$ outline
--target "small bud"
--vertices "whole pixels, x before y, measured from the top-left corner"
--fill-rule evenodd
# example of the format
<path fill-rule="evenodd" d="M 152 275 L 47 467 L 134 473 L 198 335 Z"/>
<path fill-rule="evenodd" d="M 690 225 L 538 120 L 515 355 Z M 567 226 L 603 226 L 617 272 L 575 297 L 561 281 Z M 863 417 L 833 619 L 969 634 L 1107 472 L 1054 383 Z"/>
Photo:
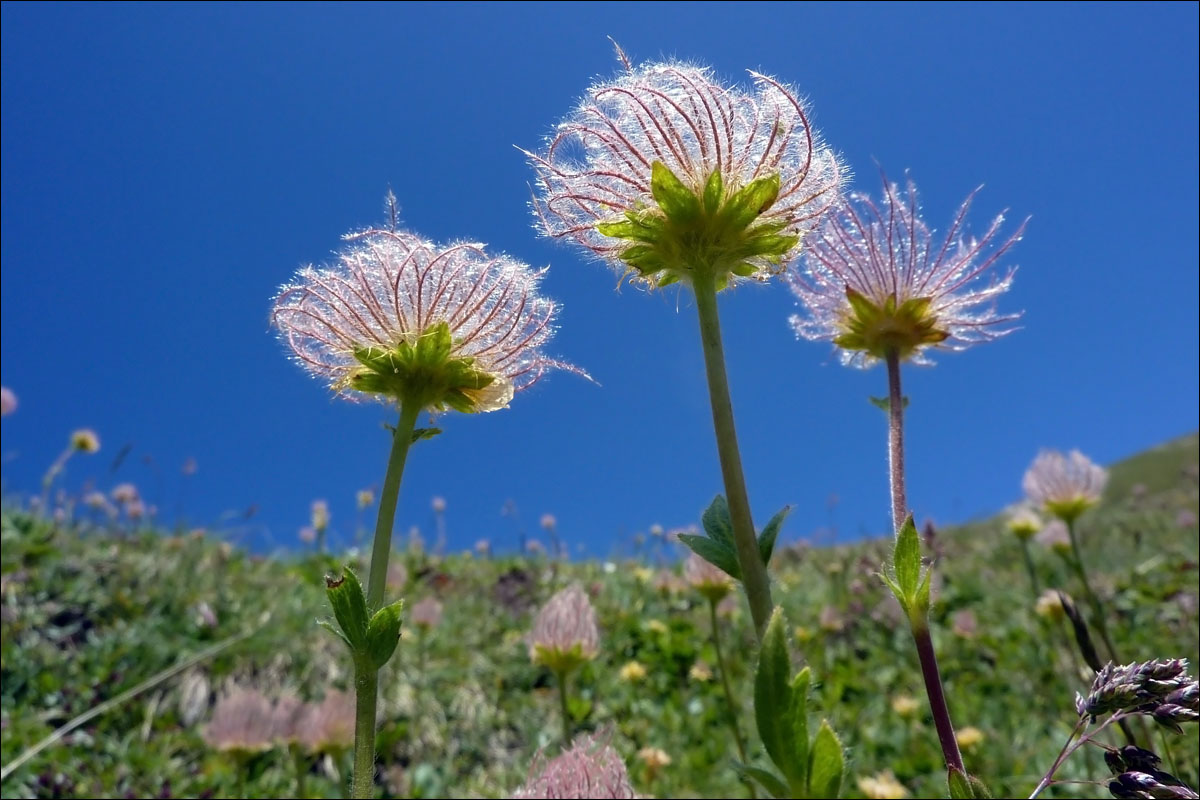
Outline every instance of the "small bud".
<path fill-rule="evenodd" d="M 98 452 L 100 448 L 100 442 L 96 433 L 90 429 L 79 429 L 72 433 L 71 438 L 71 447 L 77 451 L 90 454 Z"/>

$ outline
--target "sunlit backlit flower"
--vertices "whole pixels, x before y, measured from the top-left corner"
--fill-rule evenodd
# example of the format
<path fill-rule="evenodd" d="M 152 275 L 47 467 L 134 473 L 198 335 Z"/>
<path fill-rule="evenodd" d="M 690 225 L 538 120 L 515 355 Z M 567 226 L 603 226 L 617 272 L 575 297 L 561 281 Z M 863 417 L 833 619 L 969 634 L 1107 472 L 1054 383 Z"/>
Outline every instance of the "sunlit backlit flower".
<path fill-rule="evenodd" d="M 535 757 L 526 784 L 512 795 L 517 798 L 634 798 L 636 794 L 630 782 L 625 764 L 618 752 L 608 742 L 608 734 L 582 735 L 575 739 L 571 747 L 554 759 L 547 761 L 540 751 Z"/>
<path fill-rule="evenodd" d="M 445 512 L 447 506 L 446 501 L 442 496 L 434 496 L 431 501 L 431 507 L 434 513 L 440 514 Z"/>
<path fill-rule="evenodd" d="M 669 766 L 673 761 L 666 752 L 660 748 L 647 746 L 640 749 L 637 754 L 638 759 L 645 765 L 648 779 L 653 781 L 658 772 L 664 767 Z"/>
<path fill-rule="evenodd" d="M 754 88 L 729 86 L 718 80 L 709 68 L 677 62 L 651 62 L 634 68 L 619 50 L 625 72 L 593 85 L 570 116 L 560 122 L 541 154 L 528 154 L 539 178 L 534 206 L 543 231 L 550 237 L 574 240 L 606 262 L 655 286 L 689 279 L 703 269 L 720 287 L 737 278 L 767 279 L 798 253 L 802 237 L 836 198 L 842 171 L 836 157 L 810 125 L 807 108 L 794 90 L 772 78 L 751 72 Z"/>
<path fill-rule="evenodd" d="M 1093 462 L 1078 450 L 1073 450 L 1066 454 L 1053 450 L 1042 450 L 1025 473 L 1022 486 L 1030 501 L 1068 524 L 1100 501 L 1108 479 L 1108 471 Z"/>
<path fill-rule="evenodd" d="M 542 515 L 540 522 L 540 527 L 548 532 L 552 532 L 556 530 L 557 522 L 556 517 L 552 514 L 546 513 Z"/>
<path fill-rule="evenodd" d="M 558 304 L 537 294 L 541 273 L 510 257 L 489 255 L 480 244 L 461 242 L 442 247 L 406 231 L 372 229 L 347 236 L 347 244 L 332 267 L 300 269 L 295 283 L 283 287 L 273 303 L 272 322 L 303 368 L 327 381 L 339 395 L 350 400 L 373 396 L 386 402 L 408 402 L 430 410 L 489 411 L 506 407 L 515 392 L 529 387 L 552 368 L 577 369 L 546 357 L 540 349 L 551 337 Z"/>
<path fill-rule="evenodd" d="M 803 263 L 789 270 L 785 278 L 803 310 L 789 319 L 797 335 L 806 339 L 831 341 L 840 348 L 842 363 L 865 368 L 885 359 L 890 350 L 900 359 L 922 364 L 932 363 L 927 351 L 934 347 L 955 351 L 1008 334 L 1018 314 L 999 314 L 994 301 L 1010 287 L 1014 269 L 984 285 L 979 279 L 1023 236 L 1024 223 L 1008 238 L 998 236 L 1003 216 L 996 217 L 979 240 L 965 234 L 966 217 L 974 193 L 961 205 L 944 237 L 938 240 L 920 217 L 916 188 L 909 180 L 904 190 L 884 179 L 884 199 L 878 204 L 867 195 L 855 193 L 826 216 L 818 231 L 806 239 Z"/>
<path fill-rule="evenodd" d="M 546 664 L 553 672 L 568 672 L 584 662 L 594 659 L 598 653 L 599 639 L 594 610 L 586 594 L 577 582 L 556 593 L 541 610 L 535 620 L 529 640 L 529 654 L 534 663 Z"/>
<path fill-rule="evenodd" d="M 0 386 L 0 416 L 7 416 L 13 413 L 17 410 L 19 404 L 18 399 L 14 392 L 8 386 Z"/>
<path fill-rule="evenodd" d="M 960 747 L 964 749 L 971 749 L 976 747 L 984 741 L 985 737 L 984 733 L 978 728 L 972 726 L 968 726 L 958 730 L 956 734 L 956 738 Z"/>
<path fill-rule="evenodd" d="M 702 661 L 696 661 L 689 670 L 689 678 L 694 681 L 699 682 L 707 682 L 713 680 L 713 673 L 710 667 Z"/>

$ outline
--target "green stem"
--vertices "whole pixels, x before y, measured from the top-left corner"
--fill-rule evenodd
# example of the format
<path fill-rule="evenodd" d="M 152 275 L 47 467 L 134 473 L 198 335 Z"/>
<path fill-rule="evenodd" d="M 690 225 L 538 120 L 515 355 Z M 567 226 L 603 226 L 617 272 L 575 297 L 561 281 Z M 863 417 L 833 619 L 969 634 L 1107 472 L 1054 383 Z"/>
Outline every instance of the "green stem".
<path fill-rule="evenodd" d="M 918 653 L 921 669 L 937 733 L 947 768 L 966 773 L 952 723 L 928 624 L 926 610 L 919 619 L 910 616 L 910 625 Z M 896 535 L 898 535 L 908 516 L 908 509 L 905 485 L 904 438 L 904 413 L 899 354 L 894 349 L 886 354 L 889 390 L 889 465 L 892 513 Z"/>
<path fill-rule="evenodd" d="M 1114 646 L 1109 634 L 1104 609 L 1098 597 L 1091 587 L 1083 564 L 1075 530 L 1075 520 L 1067 520 L 1067 525 L 1072 554 L 1072 566 L 1080 581 L 1085 594 L 1092 608 L 1094 622 L 1107 649 L 1110 659 L 1117 663 L 1122 663 L 1117 656 Z"/>
<path fill-rule="evenodd" d="M 382 607 L 383 603 L 394 521 L 401 480 L 421 404 L 405 402 L 401 406 L 399 422 L 393 432 L 391 449 L 380 499 L 368 579 L 367 598 L 368 609 L 372 612 Z M 356 716 L 354 770 L 352 782 L 352 798 L 370 798 L 374 793 L 375 734 L 377 711 L 378 671 L 360 658 L 355 658 Z"/>
<path fill-rule="evenodd" d="M 1021 538 L 1020 542 L 1023 558 L 1030 580 L 1035 602 L 1040 598 L 1040 583 L 1038 579 L 1033 561 L 1030 553 L 1027 539 Z"/>
<path fill-rule="evenodd" d="M 47 518 L 53 518 L 49 507 L 52 484 L 63 469 L 67 461 L 73 454 L 76 449 L 72 446 L 68 446 L 53 463 L 44 475 L 42 483 L 41 506 L 39 510 L 40 515 Z"/>
<path fill-rule="evenodd" d="M 717 605 L 715 600 L 709 599 L 709 605 L 711 626 L 718 667 L 728 707 L 728 716 L 741 763 L 749 764 L 737 717 L 736 705 L 729 681 L 728 673 L 721 646 L 719 627 L 716 609 Z M 752 782 L 746 781 L 751 798 L 756 798 L 756 792 Z"/>
<path fill-rule="evenodd" d="M 773 608 L 767 571 L 760 556 L 749 504 L 736 434 L 721 335 L 714 277 L 702 271 L 695 271 L 692 282 L 696 300 L 716 439 L 741 573 L 757 635 L 761 639 Z"/>
<path fill-rule="evenodd" d="M 355 658 L 356 718 L 355 722 L 354 767 L 351 790 L 351 798 L 371 798 L 374 794 L 375 760 L 375 735 L 378 680 L 378 671 L 360 658 Z"/>
<path fill-rule="evenodd" d="M 393 441 L 380 498 L 370 566 L 367 593 L 368 608 L 372 611 L 382 607 L 392 540 L 392 534 L 401 481 L 407 454 L 412 442 L 412 437 L 421 408 L 417 403 L 405 402 L 401 407 L 399 421 L 393 433 Z"/>
<path fill-rule="evenodd" d="M 296 788 L 296 798 L 305 798 L 307 793 L 306 786 L 306 781 L 309 765 L 306 757 L 302 749 L 298 745 L 294 744 L 289 747 L 295 772 Z"/>
<path fill-rule="evenodd" d="M 564 749 L 570 747 L 572 734 L 572 730 L 570 714 L 568 703 L 568 673 L 565 669 L 557 672 L 557 676 L 559 687 L 560 707 L 562 719 L 563 745 Z"/>

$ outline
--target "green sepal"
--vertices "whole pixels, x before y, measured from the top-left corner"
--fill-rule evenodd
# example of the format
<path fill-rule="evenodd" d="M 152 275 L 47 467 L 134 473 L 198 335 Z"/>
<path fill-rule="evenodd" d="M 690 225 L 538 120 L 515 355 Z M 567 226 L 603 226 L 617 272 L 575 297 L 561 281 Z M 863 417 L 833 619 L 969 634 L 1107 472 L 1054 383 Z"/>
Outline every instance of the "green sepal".
<path fill-rule="evenodd" d="M 327 594 L 343 638 L 354 653 L 362 652 L 367 643 L 368 615 L 365 597 L 361 585 L 353 571 L 346 567 L 339 578 L 329 574 L 325 577 Z"/>
<path fill-rule="evenodd" d="M 785 506 L 770 519 L 763 528 L 758 537 L 758 547 L 760 556 L 764 566 L 768 566 L 780 531 L 783 523 L 791 511 L 791 506 Z"/>
<path fill-rule="evenodd" d="M 448 323 L 441 321 L 424 330 L 413 342 L 401 342 L 390 349 L 373 346 L 359 347 L 354 350 L 354 356 L 362 367 L 349 375 L 342 386 L 365 392 L 386 395 L 402 403 L 409 402 L 439 410 L 449 407 L 469 414 L 478 410 L 478 400 L 473 394 L 491 385 L 496 377 L 473 367 L 475 358 L 467 356 L 452 356 L 453 340 Z"/>
<path fill-rule="evenodd" d="M 724 193 L 723 178 L 719 169 L 715 169 L 710 175 L 705 184 L 703 196 L 703 204 L 705 212 L 710 215 L 715 213 L 719 209 Z"/>
<path fill-rule="evenodd" d="M 787 647 L 784 616 L 781 607 L 776 606 L 763 636 L 755 677 L 754 696 L 755 717 L 759 735 L 769 756 L 779 770 L 791 780 L 797 772 L 792 762 L 796 752 L 795 731 L 791 716 L 793 711 L 790 659 Z"/>
<path fill-rule="evenodd" d="M 634 212 L 627 212 L 627 220 L 597 223 L 597 231 L 606 236 L 651 244 L 655 242 L 661 225 L 654 223 L 653 218 L 648 218 L 644 220 Z"/>
<path fill-rule="evenodd" d="M 665 165 L 657 161 L 652 164 L 651 183 L 651 194 L 668 219 L 677 224 L 686 224 L 692 222 L 701 212 L 700 202 L 693 190 L 688 187 Z"/>
<path fill-rule="evenodd" d="M 823 721 L 812 743 L 809 770 L 809 790 L 808 797 L 817 798 L 837 798 L 841 788 L 844 772 L 844 754 L 840 741 L 827 720 Z"/>
<path fill-rule="evenodd" d="M 773 798 L 788 798 L 793 796 L 788 787 L 781 779 L 769 771 L 761 768 L 747 765 L 735 761 L 733 765 L 736 772 L 744 779 L 748 777 L 759 783 Z"/>
<path fill-rule="evenodd" d="M 775 173 L 769 176 L 752 181 L 740 189 L 727 200 L 720 213 L 724 221 L 736 230 L 744 230 L 759 216 L 773 205 L 779 194 L 781 182 L 779 174 Z"/>
<path fill-rule="evenodd" d="M 533 663 L 546 666 L 556 675 L 561 676 L 568 675 L 589 660 L 584 654 L 581 644 L 577 643 L 570 648 L 565 650 L 555 647 L 548 647 L 544 645 L 534 645 Z"/>
<path fill-rule="evenodd" d="M 367 628 L 365 654 L 375 669 L 381 668 L 392 656 L 399 642 L 401 623 L 401 613 L 404 605 L 401 599 L 393 603 L 385 606 L 374 613 L 370 620 Z"/>

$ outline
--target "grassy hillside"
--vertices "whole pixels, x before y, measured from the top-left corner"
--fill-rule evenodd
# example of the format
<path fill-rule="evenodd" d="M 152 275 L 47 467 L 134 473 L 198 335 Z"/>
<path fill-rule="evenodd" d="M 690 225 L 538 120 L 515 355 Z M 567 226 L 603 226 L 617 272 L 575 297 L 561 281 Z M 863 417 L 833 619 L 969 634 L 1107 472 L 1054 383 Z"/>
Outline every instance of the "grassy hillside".
<path fill-rule="evenodd" d="M 98 715 L 15 770 L 3 783 L 4 797 L 343 796 L 350 758 L 341 746 L 273 748 L 239 760 L 208 747 L 203 736 L 216 698 L 233 684 L 317 701 L 329 686 L 346 688 L 348 664 L 340 643 L 313 622 L 328 613 L 320 578 L 340 560 L 316 555 L 285 561 L 253 557 L 204 532 L 180 537 L 78 524 L 58 527 L 9 509 L 2 514 L 1 758 L 5 766 L 57 727 L 212 645 L 233 640 L 227 648 Z M 612 743 L 625 756 L 638 791 L 653 796 L 747 796 L 728 766 L 734 756 L 705 603 L 679 579 L 676 565 L 644 562 L 559 564 L 544 558 L 431 557 L 411 552 L 399 554 L 408 578 L 393 590 L 413 603 L 434 596 L 444 604 L 443 619 L 426 631 L 407 624 L 398 656 L 381 675 L 380 791 L 392 796 L 504 796 L 520 785 L 537 748 L 557 748 L 558 703 L 549 674 L 530 664 L 524 637 L 536 608 L 558 588 L 579 580 L 592 596 L 603 636 L 600 656 L 575 679 L 571 711 L 578 731 L 612 726 Z M 1016 542 L 996 519 L 938 532 L 927 548 L 938 555 L 935 639 L 956 724 L 979 732 L 965 748 L 966 763 L 1002 796 L 1027 794 L 1058 751 L 1074 721 L 1072 698 L 1088 682 L 1059 622 L 1039 616 Z M 898 622 L 898 610 L 875 576 L 888 544 L 879 541 L 826 549 L 795 547 L 779 553 L 772 567 L 777 601 L 785 606 L 796 646 L 819 680 L 813 703 L 841 734 L 849 755 L 848 796 L 864 796 L 857 781 L 889 769 L 912 796 L 935 796 L 944 790 L 944 775 L 908 632 Z M 1106 502 L 1080 521 L 1085 561 L 1112 615 L 1109 624 L 1123 661 L 1175 656 L 1197 660 L 1197 436 L 1192 434 L 1115 465 Z M 743 601 L 720 617 L 742 729 L 754 743 L 751 698 L 753 635 Z M 1198 751 L 1195 730 L 1169 740 L 1177 775 L 1196 786 Z M 1034 550 L 1039 581 L 1077 593 L 1073 580 L 1054 553 Z M 1068 762 L 1061 778 L 1100 778 L 1105 773 L 1098 753 Z M 1099 796 L 1097 786 L 1053 787 L 1049 796 Z M 643 748 L 660 748 L 671 763 L 654 765 Z"/>

